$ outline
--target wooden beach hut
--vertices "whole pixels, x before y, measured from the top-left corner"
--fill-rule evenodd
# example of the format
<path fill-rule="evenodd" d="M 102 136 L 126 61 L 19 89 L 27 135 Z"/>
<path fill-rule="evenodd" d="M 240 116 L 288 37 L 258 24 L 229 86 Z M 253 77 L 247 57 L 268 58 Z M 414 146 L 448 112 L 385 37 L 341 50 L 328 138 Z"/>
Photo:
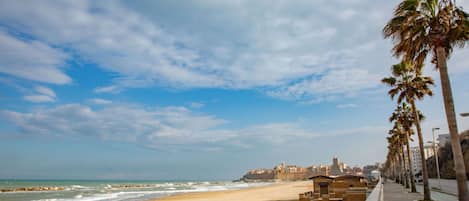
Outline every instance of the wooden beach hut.
<path fill-rule="evenodd" d="M 349 175 L 345 175 L 334 177 L 322 175 L 319 175 L 308 178 L 314 182 L 314 187 L 313 191 L 303 193 L 299 195 L 301 201 L 366 201 L 367 184 L 366 180 L 363 176 Z"/>

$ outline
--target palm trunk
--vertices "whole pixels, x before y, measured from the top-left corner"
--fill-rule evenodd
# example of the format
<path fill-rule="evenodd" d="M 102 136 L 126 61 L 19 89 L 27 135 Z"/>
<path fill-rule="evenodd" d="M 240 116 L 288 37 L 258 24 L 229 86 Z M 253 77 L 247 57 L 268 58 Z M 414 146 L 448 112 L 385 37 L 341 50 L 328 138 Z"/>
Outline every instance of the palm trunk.
<path fill-rule="evenodd" d="M 418 111 L 415 104 L 415 101 L 412 100 L 411 103 L 412 110 L 414 114 L 415 124 L 417 129 L 419 148 L 420 148 L 420 152 L 422 167 L 423 182 L 424 194 L 424 200 L 431 200 L 430 187 L 429 189 L 428 175 L 424 150 L 423 138 L 421 129 L 420 125 L 420 121 Z"/>
<path fill-rule="evenodd" d="M 395 176 L 393 178 L 397 184 L 398 182 L 398 161 L 395 155 L 394 158 L 394 171 L 393 175 Z"/>
<path fill-rule="evenodd" d="M 400 183 L 400 162 L 397 155 L 396 156 L 396 162 L 395 160 L 396 164 L 395 162 L 396 170 L 396 179 L 397 183 Z"/>
<path fill-rule="evenodd" d="M 390 179 L 394 179 L 394 173 L 395 169 L 394 164 L 394 162 L 391 158 L 391 160 L 390 173 L 389 171 L 390 175 Z"/>
<path fill-rule="evenodd" d="M 401 154 L 400 150 L 398 150 L 398 154 L 400 165 L 400 184 L 404 186 L 405 186 L 404 180 L 405 182 L 404 173 L 404 165 L 403 163 L 404 161 Z"/>
<path fill-rule="evenodd" d="M 451 138 L 451 142 L 455 169 L 458 188 L 458 196 L 460 201 L 469 201 L 469 194 L 467 186 L 467 178 L 465 168 L 464 160 L 461 148 L 459 135 L 458 131 L 455 111 L 454 104 L 451 87 L 450 79 L 448 74 L 447 63 L 446 64 L 447 58 L 446 52 L 443 47 L 439 47 L 436 49 L 437 59 L 437 68 L 439 69 L 441 82 L 442 94 L 444 99 L 444 103 L 447 120 L 448 125 Z"/>
<path fill-rule="evenodd" d="M 410 178 L 411 182 L 411 192 L 416 192 L 416 189 L 414 176 L 413 169 L 412 160 L 410 152 L 410 134 L 408 131 L 406 134 L 406 138 L 407 144 L 406 144 L 408 160 Z"/>
<path fill-rule="evenodd" d="M 396 181 L 397 183 L 401 183 L 401 163 L 398 151 L 396 154 Z"/>
<path fill-rule="evenodd" d="M 410 188 L 409 183 L 409 178 L 407 169 L 406 165 L 405 154 L 404 149 L 403 147 L 405 146 L 400 146 L 401 150 L 401 153 L 403 161 L 404 177 L 405 181 L 404 179 L 405 188 Z"/>

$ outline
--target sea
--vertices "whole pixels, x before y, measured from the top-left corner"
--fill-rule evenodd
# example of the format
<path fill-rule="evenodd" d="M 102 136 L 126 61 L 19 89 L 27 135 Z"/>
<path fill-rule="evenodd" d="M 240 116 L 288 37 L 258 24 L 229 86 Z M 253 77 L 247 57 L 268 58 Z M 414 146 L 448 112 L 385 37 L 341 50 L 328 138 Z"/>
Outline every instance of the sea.
<path fill-rule="evenodd" d="M 60 187 L 65 189 L 60 191 L 38 191 L 16 192 L 0 192 L 0 201 L 92 201 L 144 201 L 171 195 L 176 194 L 195 192 L 203 192 L 242 189 L 272 184 L 265 182 L 253 183 L 222 181 L 101 181 L 55 180 L 0 180 L 0 189 L 9 189 L 39 187 Z"/>

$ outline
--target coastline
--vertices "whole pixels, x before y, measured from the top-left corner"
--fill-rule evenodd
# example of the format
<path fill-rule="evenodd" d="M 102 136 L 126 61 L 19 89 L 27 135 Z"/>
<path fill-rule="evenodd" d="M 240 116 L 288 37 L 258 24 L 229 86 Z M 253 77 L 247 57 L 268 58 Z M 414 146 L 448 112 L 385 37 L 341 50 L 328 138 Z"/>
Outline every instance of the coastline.
<path fill-rule="evenodd" d="M 288 182 L 276 183 L 271 185 L 237 190 L 231 190 L 215 191 L 207 192 L 185 193 L 181 194 L 173 195 L 152 200 L 153 201 L 221 201 L 219 200 L 228 201 L 237 201 L 241 200 L 246 201 L 289 201 L 298 200 L 298 194 L 313 190 L 313 183 L 310 181 L 297 181 L 295 182 Z"/>

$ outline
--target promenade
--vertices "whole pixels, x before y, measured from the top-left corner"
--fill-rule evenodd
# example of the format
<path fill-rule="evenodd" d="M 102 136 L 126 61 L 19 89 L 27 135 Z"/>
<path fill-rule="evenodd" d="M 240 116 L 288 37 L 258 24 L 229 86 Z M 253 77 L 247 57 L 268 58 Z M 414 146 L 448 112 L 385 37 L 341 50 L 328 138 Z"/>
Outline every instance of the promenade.
<path fill-rule="evenodd" d="M 419 200 L 423 198 L 423 196 L 419 193 L 411 193 L 401 185 L 394 182 L 388 180 L 384 185 L 383 193 L 383 197 L 384 201 L 410 201 Z"/>
<path fill-rule="evenodd" d="M 441 180 L 441 191 L 442 191 L 449 194 L 456 195 L 457 195 L 457 185 L 456 180 L 442 179 Z M 429 183 L 431 188 L 439 188 L 439 186 L 438 179 L 429 179 Z M 469 188 L 469 183 L 468 185 L 468 190 Z"/>
<path fill-rule="evenodd" d="M 383 197 L 384 201 L 412 201 L 419 200 L 423 199 L 423 188 L 421 185 L 417 185 L 417 189 L 418 193 L 410 193 L 410 189 L 406 189 L 401 185 L 394 182 L 388 180 L 388 182 L 384 184 Z M 443 193 L 436 191 L 432 188 L 431 193 L 432 200 L 439 201 L 457 201 L 457 198 L 454 193 L 453 195 L 450 193 Z M 449 180 L 445 182 L 444 186 L 442 181 L 442 187 L 443 191 L 448 190 L 451 192 L 453 191 L 453 181 Z M 430 181 L 431 187 L 434 182 Z"/>

